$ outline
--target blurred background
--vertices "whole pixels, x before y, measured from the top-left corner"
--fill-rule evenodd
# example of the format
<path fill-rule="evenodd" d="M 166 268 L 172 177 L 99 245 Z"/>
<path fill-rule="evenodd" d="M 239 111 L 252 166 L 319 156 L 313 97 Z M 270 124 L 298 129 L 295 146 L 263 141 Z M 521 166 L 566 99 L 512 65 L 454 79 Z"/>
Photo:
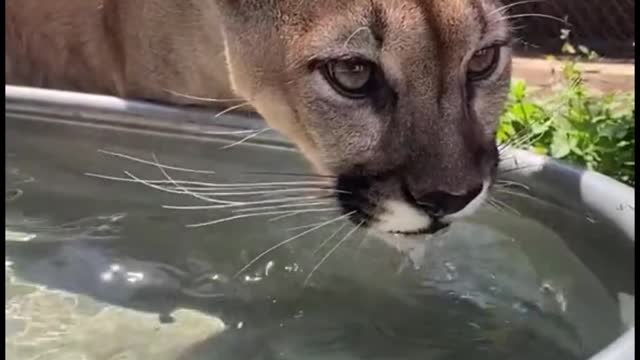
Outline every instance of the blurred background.
<path fill-rule="evenodd" d="M 511 5 L 511 14 L 517 17 L 514 19 L 517 29 L 517 35 L 523 40 L 518 43 L 520 52 L 532 55 L 551 54 L 562 54 L 566 40 L 582 45 L 596 52 L 603 58 L 609 59 L 634 61 L 635 0 L 557 0 L 524 2 L 520 0 L 504 0 L 505 5 Z M 551 16 L 566 20 L 568 25 L 552 20 L 548 17 L 532 16 L 526 14 L 538 14 Z M 567 40 L 563 35 L 567 29 L 570 33 Z"/>

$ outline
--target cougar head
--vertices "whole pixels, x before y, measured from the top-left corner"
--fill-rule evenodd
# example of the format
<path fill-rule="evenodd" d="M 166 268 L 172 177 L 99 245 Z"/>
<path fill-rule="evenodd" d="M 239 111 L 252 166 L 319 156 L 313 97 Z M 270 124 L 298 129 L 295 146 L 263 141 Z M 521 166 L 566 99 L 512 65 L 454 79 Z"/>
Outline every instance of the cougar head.
<path fill-rule="evenodd" d="M 497 119 L 505 101 L 511 74 L 510 30 L 496 0 L 219 0 L 230 78 L 235 91 L 247 99 L 272 127 L 282 132 L 296 144 L 319 172 L 334 176 L 336 188 L 345 192 L 337 197 L 343 209 L 356 222 L 382 232 L 407 234 L 435 232 L 455 220 L 471 213 L 481 204 L 494 179 L 499 155 L 495 140 Z"/>

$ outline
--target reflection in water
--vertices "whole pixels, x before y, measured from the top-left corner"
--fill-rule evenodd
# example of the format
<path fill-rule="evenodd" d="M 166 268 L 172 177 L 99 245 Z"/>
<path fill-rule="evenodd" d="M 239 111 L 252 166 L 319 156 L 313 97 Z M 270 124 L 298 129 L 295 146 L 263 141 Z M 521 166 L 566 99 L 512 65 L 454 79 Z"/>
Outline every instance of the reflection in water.
<path fill-rule="evenodd" d="M 73 303 L 90 302 L 94 308 L 115 309 L 110 312 L 94 310 L 94 317 L 122 336 L 150 336 L 144 329 L 152 326 L 169 329 L 187 326 L 176 314 L 187 308 L 197 312 L 197 322 L 206 322 L 208 313 L 230 325 L 195 339 L 180 334 L 166 359 L 251 359 L 266 356 L 276 359 L 466 359 L 502 359 L 521 352 L 519 359 L 579 359 L 587 353 L 581 335 L 566 313 L 571 306 L 561 289 L 550 280 L 538 281 L 526 264 L 518 245 L 483 226 L 461 224 L 439 239 L 427 242 L 403 244 L 396 238 L 393 243 L 410 253 L 398 260 L 414 257 L 414 265 L 391 271 L 397 264 L 384 265 L 384 261 L 394 257 L 387 246 L 371 241 L 367 247 L 347 246 L 303 288 L 301 283 L 316 262 L 298 254 L 293 257 L 306 265 L 283 262 L 276 256 L 256 265 L 255 271 L 234 279 L 231 272 L 217 272 L 215 263 L 204 261 L 202 256 L 189 257 L 182 267 L 170 263 L 126 257 L 121 246 L 130 246 L 134 239 L 126 237 L 130 226 L 140 225 L 141 218 L 103 216 L 52 226 L 39 221 L 33 227 L 41 236 L 28 243 L 6 243 L 8 262 L 11 266 L 9 291 L 27 285 L 16 280 L 16 276 L 33 284 L 47 284 L 30 295 L 12 297 L 6 319 L 31 322 L 23 317 L 35 308 L 28 303 L 35 301 L 57 315 L 57 321 L 69 328 L 63 331 L 53 327 L 41 334 L 23 331 L 8 338 L 7 345 L 17 352 L 26 351 L 21 341 L 30 337 L 41 345 L 41 351 L 57 351 L 44 340 L 49 336 L 77 350 L 80 343 L 94 340 L 74 337 L 69 331 L 79 331 L 93 321 L 77 319 L 75 305 L 62 305 L 68 297 Z M 96 240 L 88 229 L 100 228 L 105 223 L 119 223 L 111 238 Z M 475 235 L 473 248 L 462 247 L 460 234 L 472 231 Z M 111 334 L 133 358 L 143 358 L 140 351 L 126 348 L 128 342 Z M 61 242 L 60 231 L 74 240 Z M 509 266 L 511 271 L 500 273 L 496 267 Z M 358 253 L 358 261 L 349 265 L 348 259 Z M 47 297 L 61 299 L 44 304 Z M 290 287 L 280 287 L 289 278 Z M 122 322 L 139 322 L 138 327 Z M 64 356 L 72 356 L 72 350 L 65 351 Z M 156 314 L 155 320 L 144 314 Z M 305 254 L 316 250 L 312 245 Z M 415 255 L 418 247 L 423 257 Z M 48 289 L 63 289 L 59 293 Z M 75 232 L 61 231 L 72 228 Z"/>
<path fill-rule="evenodd" d="M 426 359 L 430 360 L 481 359 L 583 359 L 613 339 L 621 331 L 616 304 L 602 286 L 564 246 L 556 234 L 545 227 L 521 217 L 486 212 L 472 222 L 459 224 L 437 238 L 374 238 L 355 235 L 324 260 L 327 253 L 343 235 L 323 244 L 341 226 L 337 222 L 261 257 L 239 276 L 233 276 L 260 253 L 293 235 L 287 229 L 332 218 L 312 215 L 269 222 L 250 218 L 206 228 L 187 228 L 183 226 L 224 216 L 215 210 L 192 213 L 170 211 L 161 207 L 167 198 L 126 183 L 106 184 L 72 171 L 95 144 L 83 150 L 81 140 L 69 143 L 79 147 L 48 163 L 28 159 L 42 159 L 47 152 L 28 154 L 40 140 L 30 146 L 13 143 L 23 158 L 13 157 L 9 169 L 28 168 L 21 179 L 47 179 L 47 186 L 35 180 L 12 185 L 22 193 L 6 203 L 6 268 L 6 301 L 7 357 L 15 359 L 155 359 L 160 360 L 235 359 Z M 170 163 L 200 168 L 215 160 L 216 170 L 236 166 L 231 152 L 212 160 L 182 145 L 175 148 L 186 155 Z M 273 155 L 251 152 L 237 156 L 269 165 Z M 311 271 L 324 259 L 323 263 L 303 287 Z M 98 162 L 85 159 L 83 171 Z M 100 160 L 100 167 L 109 167 L 108 161 Z M 154 178 L 140 170 L 140 177 Z"/>
<path fill-rule="evenodd" d="M 119 227 L 122 219 L 126 218 L 126 213 L 118 213 L 110 215 L 105 215 L 86 217 L 56 225 L 49 224 L 46 219 L 30 218 L 8 211 L 5 220 L 5 234 L 10 238 L 9 241 L 29 241 L 38 238 L 39 241 L 71 241 L 79 239 L 89 240 L 90 239 L 98 240 L 115 239 L 119 231 Z"/>

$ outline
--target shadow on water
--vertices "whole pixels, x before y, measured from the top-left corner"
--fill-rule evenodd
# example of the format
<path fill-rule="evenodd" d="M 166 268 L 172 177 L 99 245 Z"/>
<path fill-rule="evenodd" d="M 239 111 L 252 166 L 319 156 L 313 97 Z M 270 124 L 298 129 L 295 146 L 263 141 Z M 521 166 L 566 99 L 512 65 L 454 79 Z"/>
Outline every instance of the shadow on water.
<path fill-rule="evenodd" d="M 246 167 L 266 171 L 304 169 L 302 160 L 292 152 L 270 148 L 240 147 L 228 152 L 219 152 L 219 143 L 109 129 L 91 129 L 60 124 L 13 120 L 7 128 L 6 233 L 13 238 L 5 244 L 7 258 L 16 277 L 23 281 L 90 297 L 105 303 L 159 315 L 159 321 L 170 323 L 173 309 L 192 309 L 220 318 L 228 326 L 226 331 L 190 346 L 179 359 L 467 359 L 583 359 L 619 335 L 620 325 L 613 293 L 624 291 L 635 294 L 626 269 L 603 271 L 615 260 L 624 267 L 634 263 L 622 245 L 604 261 L 596 250 L 568 244 L 588 265 L 595 263 L 597 281 L 563 247 L 561 239 L 579 238 L 594 244 L 599 237 L 621 238 L 613 230 L 583 220 L 572 211 L 549 211 L 549 205 L 515 197 L 509 201 L 523 213 L 522 218 L 489 212 L 474 223 L 458 225 L 443 242 L 433 242 L 422 257 L 425 263 L 406 266 L 406 258 L 381 242 L 369 241 L 360 247 L 360 237 L 344 246 L 321 267 L 306 289 L 300 285 L 319 259 L 312 252 L 334 229 L 330 228 L 278 250 L 237 278 L 232 275 L 262 249 L 291 235 L 285 228 L 319 221 L 311 216 L 270 223 L 250 220 L 211 227 L 185 229 L 184 225 L 221 216 L 215 212 L 176 212 L 161 208 L 162 204 L 186 204 L 184 199 L 132 184 L 107 182 L 82 175 L 85 171 L 119 175 L 125 169 L 145 178 L 158 178 L 157 169 L 115 160 L 96 153 L 99 147 L 145 157 L 153 150 L 167 163 L 203 170 L 215 165 L 221 179 L 230 181 Z"/>
<path fill-rule="evenodd" d="M 247 289 L 240 285 L 215 288 L 216 293 L 224 294 L 221 298 L 203 299 L 183 293 L 183 280 L 165 270 L 166 265 L 130 259 L 116 261 L 120 269 L 145 275 L 145 279 L 135 282 L 125 280 L 107 282 L 95 281 L 116 263 L 109 255 L 111 248 L 98 245 L 95 240 L 76 240 L 73 245 L 28 243 L 29 247 L 7 246 L 7 256 L 15 262 L 14 271 L 21 279 L 78 294 L 83 294 L 104 302 L 151 313 L 168 314 L 175 308 L 195 309 L 221 318 L 232 327 L 221 334 L 193 346 L 179 359 L 242 359 L 271 358 L 276 359 L 323 358 L 340 355 L 355 359 L 387 359 L 391 358 L 414 359 L 463 359 L 472 356 L 476 359 L 507 359 L 514 354 L 524 351 L 533 359 L 542 356 L 547 359 L 578 359 L 580 349 L 566 349 L 566 343 L 580 343 L 574 328 L 563 319 L 543 312 L 533 304 L 522 303 L 532 314 L 521 314 L 520 318 L 499 319 L 489 309 L 462 298 L 458 294 L 445 292 L 434 288 L 420 288 L 420 295 L 403 293 L 401 289 L 380 289 L 370 288 L 347 277 L 332 276 L 329 284 L 303 289 L 292 287 L 288 292 Z M 545 334 L 530 327 L 536 320 L 552 331 Z M 565 338 L 560 346 L 557 335 Z M 517 358 L 527 359 L 526 355 Z"/>

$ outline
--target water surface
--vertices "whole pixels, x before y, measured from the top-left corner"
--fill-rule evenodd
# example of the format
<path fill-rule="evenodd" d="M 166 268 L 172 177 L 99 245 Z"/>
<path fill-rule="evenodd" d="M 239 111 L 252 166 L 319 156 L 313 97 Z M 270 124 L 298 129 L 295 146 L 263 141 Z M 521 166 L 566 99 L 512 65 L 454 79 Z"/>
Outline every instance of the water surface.
<path fill-rule="evenodd" d="M 615 297 L 566 246 L 562 233 L 525 215 L 488 208 L 469 221 L 455 225 L 444 235 L 406 243 L 394 238 L 385 242 L 358 231 L 332 254 L 303 286 L 310 272 L 351 226 L 322 247 L 318 248 L 342 223 L 330 224 L 268 254 L 237 277 L 235 273 L 265 249 L 300 232 L 290 228 L 332 219 L 333 213 L 302 214 L 268 222 L 273 216 L 245 219 L 191 229 L 187 225 L 231 215 L 229 210 L 171 210 L 161 205 L 202 205 L 202 201 L 189 196 L 163 193 L 140 184 L 111 181 L 85 176 L 86 172 L 122 176 L 124 170 L 144 179 L 162 179 L 163 174 L 156 167 L 98 153 L 99 148 L 151 160 L 153 152 L 162 163 L 188 168 L 215 170 L 216 174 L 197 174 L 168 170 L 174 178 L 213 182 L 291 181 L 292 177 L 247 174 L 247 170 L 276 172 L 307 172 L 303 161 L 296 152 L 275 147 L 244 145 L 222 150 L 223 142 L 105 128 L 94 128 L 48 122 L 8 119 L 6 157 L 6 354 L 9 359 L 430 359 L 585 359 L 623 332 Z M 515 208 L 542 208 L 558 222 L 597 236 L 600 227 L 584 217 L 530 199 L 510 202 Z"/>

